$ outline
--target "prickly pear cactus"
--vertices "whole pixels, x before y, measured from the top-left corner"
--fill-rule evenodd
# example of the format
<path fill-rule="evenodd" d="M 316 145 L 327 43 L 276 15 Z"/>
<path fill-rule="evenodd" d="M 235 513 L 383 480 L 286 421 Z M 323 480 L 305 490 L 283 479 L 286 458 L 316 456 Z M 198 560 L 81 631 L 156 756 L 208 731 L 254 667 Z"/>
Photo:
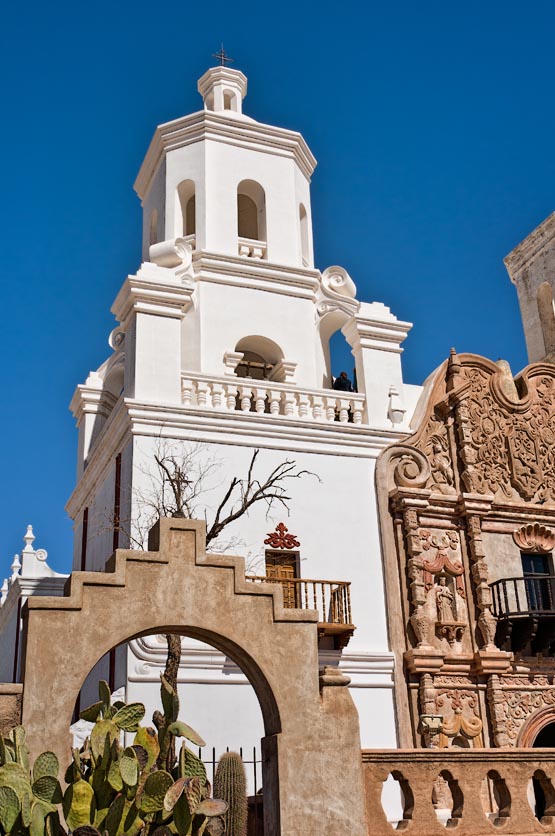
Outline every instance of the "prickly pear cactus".
<path fill-rule="evenodd" d="M 247 832 L 248 807 L 245 769 L 241 756 L 235 752 L 226 752 L 220 758 L 214 779 L 214 794 L 228 803 L 228 810 L 225 816 L 225 833 L 229 836 L 246 836 Z"/>
<path fill-rule="evenodd" d="M 179 703 L 177 694 L 162 677 L 161 695 L 164 714 L 156 712 L 154 721 L 158 730 L 139 725 L 145 714 L 143 704 L 112 703 L 108 685 L 103 680 L 99 684 L 99 701 L 80 713 L 81 718 L 94 723 L 90 736 L 79 750 L 73 750 L 73 758 L 65 773 L 66 789 L 63 793 L 58 779 L 59 763 L 55 753 L 45 752 L 38 756 L 31 770 L 23 727 L 14 728 L 7 738 L 0 738 L 0 836 L 67 836 L 60 819 L 74 836 L 173 836 L 215 836 L 224 832 L 223 817 L 228 810 L 225 802 L 210 798 L 210 789 L 203 763 L 183 742 L 178 758 L 171 755 L 179 736 L 201 747 L 205 743 L 194 730 L 178 719 Z M 123 747 L 122 732 L 135 733 L 133 745 Z"/>

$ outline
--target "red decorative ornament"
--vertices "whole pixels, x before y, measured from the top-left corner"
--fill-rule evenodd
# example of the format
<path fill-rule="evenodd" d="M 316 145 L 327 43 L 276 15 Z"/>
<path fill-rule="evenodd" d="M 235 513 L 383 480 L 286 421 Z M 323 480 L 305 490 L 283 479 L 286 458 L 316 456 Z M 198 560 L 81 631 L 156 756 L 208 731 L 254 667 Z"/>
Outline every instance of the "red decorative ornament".
<path fill-rule="evenodd" d="M 297 539 L 295 535 L 288 533 L 288 530 L 284 523 L 279 523 L 276 527 L 275 531 L 268 533 L 267 538 L 264 542 L 264 544 L 276 549 L 292 549 L 300 547 L 300 543 Z"/>

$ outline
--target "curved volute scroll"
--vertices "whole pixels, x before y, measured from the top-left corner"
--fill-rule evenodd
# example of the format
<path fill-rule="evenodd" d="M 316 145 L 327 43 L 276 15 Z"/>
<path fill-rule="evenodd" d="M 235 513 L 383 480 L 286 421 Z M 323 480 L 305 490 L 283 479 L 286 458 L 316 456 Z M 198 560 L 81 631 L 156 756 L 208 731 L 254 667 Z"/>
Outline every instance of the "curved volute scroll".
<path fill-rule="evenodd" d="M 354 282 L 346 270 L 339 266 L 331 266 L 322 272 L 320 289 L 318 293 L 317 316 L 321 317 L 334 312 L 341 312 L 348 317 L 353 316 L 358 310 L 361 304 L 356 299 L 357 288 Z"/>
<path fill-rule="evenodd" d="M 424 488 L 430 477 L 431 473 L 430 463 L 427 457 L 415 448 L 404 446 L 399 446 L 394 449 L 398 460 L 394 470 L 394 480 L 396 485 L 400 487 L 411 488 Z"/>

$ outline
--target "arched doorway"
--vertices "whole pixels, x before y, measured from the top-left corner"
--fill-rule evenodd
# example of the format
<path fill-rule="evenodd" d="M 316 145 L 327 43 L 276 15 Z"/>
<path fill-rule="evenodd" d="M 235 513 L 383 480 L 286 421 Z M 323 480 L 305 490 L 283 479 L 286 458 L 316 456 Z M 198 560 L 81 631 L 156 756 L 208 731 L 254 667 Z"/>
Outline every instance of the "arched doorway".
<path fill-rule="evenodd" d="M 281 588 L 274 584 L 251 584 L 244 579 L 244 560 L 205 553 L 205 525 L 198 521 L 163 518 L 151 532 L 149 551 L 117 550 L 107 564 L 105 572 L 74 572 L 62 598 L 30 597 L 24 611 L 24 690 L 22 718 L 33 755 L 48 749 L 57 752 L 63 762 L 69 759 L 69 730 L 74 702 L 90 670 L 112 647 L 148 634 L 176 633 L 206 642 L 227 655 L 241 668 L 256 692 L 263 718 L 265 736 L 262 742 L 263 778 L 265 787 L 264 836 L 298 833 L 308 836 L 348 836 L 366 831 L 358 716 L 347 686 L 349 680 L 341 676 L 318 672 L 317 611 L 284 608 Z M 334 805 L 329 804 L 329 787 L 334 786 Z"/>

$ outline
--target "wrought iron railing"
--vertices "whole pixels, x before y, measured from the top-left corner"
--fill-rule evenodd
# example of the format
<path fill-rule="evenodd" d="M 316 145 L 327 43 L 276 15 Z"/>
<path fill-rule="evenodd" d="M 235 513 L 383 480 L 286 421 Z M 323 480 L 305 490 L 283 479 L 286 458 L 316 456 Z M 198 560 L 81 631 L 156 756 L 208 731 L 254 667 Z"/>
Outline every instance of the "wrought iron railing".
<path fill-rule="evenodd" d="M 324 624 L 345 625 L 352 625 L 350 594 L 350 582 L 307 579 L 303 578 L 291 578 L 260 576 L 246 576 L 250 582 L 278 583 L 282 585 L 284 606 L 288 608 L 309 609 L 316 610 L 319 615 L 319 622 Z"/>
<path fill-rule="evenodd" d="M 518 616 L 534 615 L 541 616 L 555 615 L 555 575 L 532 574 L 519 577 L 504 578 L 490 584 L 493 600 L 493 613 L 499 619 L 505 619 Z"/>

